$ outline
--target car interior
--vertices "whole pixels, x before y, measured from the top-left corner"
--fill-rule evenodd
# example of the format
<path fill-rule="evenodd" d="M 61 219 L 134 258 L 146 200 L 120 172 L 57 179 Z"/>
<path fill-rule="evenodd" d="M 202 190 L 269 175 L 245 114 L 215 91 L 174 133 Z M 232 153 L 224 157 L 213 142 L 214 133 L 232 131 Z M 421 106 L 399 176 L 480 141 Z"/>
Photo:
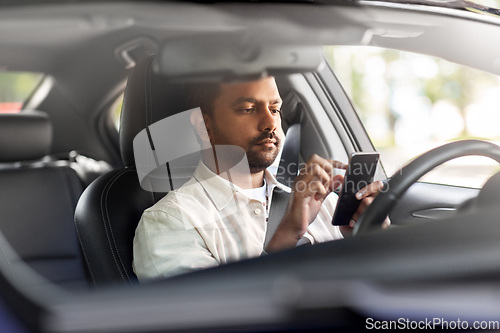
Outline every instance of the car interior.
<path fill-rule="evenodd" d="M 200 157 L 199 152 L 162 164 L 152 178 L 138 179 L 139 161 L 151 159 L 153 152 L 181 141 L 196 145 L 194 132 L 175 133 L 153 144 L 147 156 L 137 156 L 133 140 L 149 126 L 194 107 L 186 101 L 185 83 L 191 80 L 243 80 L 274 75 L 284 104 L 282 114 L 285 133 L 301 108 L 300 161 L 314 154 L 346 162 L 353 151 L 376 151 L 350 98 L 316 45 L 368 45 L 430 54 L 500 75 L 495 42 L 486 44 L 474 36 L 499 32 L 500 23 L 489 17 L 477 18 L 474 13 L 433 10 L 423 6 L 360 0 L 361 6 L 344 3 L 308 7 L 304 16 L 304 4 L 218 4 L 210 7 L 189 3 L 110 4 L 44 5 L 6 8 L 0 14 L 0 22 L 25 27 L 14 32 L 0 31 L 0 64 L 9 70 L 45 73 L 43 79 L 18 113 L 0 113 L 0 297 L 15 314 L 19 332 L 30 330 L 58 332 L 220 330 L 240 329 L 274 331 L 344 328 L 359 328 L 365 317 L 388 318 L 454 314 L 473 319 L 496 313 L 490 289 L 470 281 L 492 280 L 500 275 L 497 254 L 500 250 L 497 201 L 500 184 L 500 172 L 493 176 L 481 189 L 417 182 L 424 174 L 448 160 L 465 155 L 483 155 L 500 162 L 500 146 L 477 140 L 450 144 L 421 156 L 395 176 L 385 174 L 381 160 L 374 179 L 387 180 L 391 190 L 379 196 L 354 230 L 357 235 L 338 241 L 303 247 L 141 285 L 132 269 L 132 241 L 142 212 L 189 179 Z M 123 93 L 118 132 L 110 109 Z M 459 29 L 471 46 L 459 53 L 461 40 L 445 37 Z M 221 52 L 232 53 L 235 46 L 240 48 L 235 59 L 219 61 Z M 193 36 L 208 43 L 203 54 L 192 43 Z M 393 224 L 388 230 L 378 230 L 387 213 Z M 465 303 L 464 285 L 477 291 Z M 144 181 L 160 181 L 160 190 Z M 309 55 L 311 44 L 320 56 Z M 249 47 L 234 44 L 243 38 Z M 240 36 L 245 27 L 250 33 Z"/>

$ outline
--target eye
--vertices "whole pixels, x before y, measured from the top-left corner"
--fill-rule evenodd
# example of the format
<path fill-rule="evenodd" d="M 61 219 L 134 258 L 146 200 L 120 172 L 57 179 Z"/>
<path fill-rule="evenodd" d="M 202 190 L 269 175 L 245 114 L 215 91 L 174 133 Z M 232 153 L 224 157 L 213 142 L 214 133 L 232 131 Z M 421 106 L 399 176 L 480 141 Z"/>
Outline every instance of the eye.
<path fill-rule="evenodd" d="M 279 109 L 273 109 L 269 110 L 274 114 L 277 114 L 281 113 L 281 110 Z"/>
<path fill-rule="evenodd" d="M 246 113 L 250 113 L 256 110 L 253 108 L 245 108 L 247 109 L 243 109 L 242 112 Z"/>

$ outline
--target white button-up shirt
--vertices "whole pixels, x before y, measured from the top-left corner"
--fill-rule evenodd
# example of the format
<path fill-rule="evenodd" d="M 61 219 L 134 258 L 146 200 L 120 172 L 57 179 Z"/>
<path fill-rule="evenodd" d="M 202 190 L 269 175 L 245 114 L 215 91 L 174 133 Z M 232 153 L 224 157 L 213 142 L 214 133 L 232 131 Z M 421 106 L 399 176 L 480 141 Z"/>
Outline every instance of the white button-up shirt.
<path fill-rule="evenodd" d="M 265 203 L 246 195 L 244 190 L 212 172 L 204 163 L 200 162 L 192 178 L 178 190 L 170 192 L 153 206 L 144 211 L 135 233 L 134 244 L 134 270 L 140 281 L 171 276 L 191 271 L 262 255 L 267 226 Z M 342 238 L 339 228 L 331 225 L 332 215 L 336 207 L 337 195 L 332 193 L 325 200 L 317 217 L 309 226 L 305 235 L 313 244 Z M 271 194 L 275 186 L 289 193 L 292 189 L 280 183 L 279 184 L 267 169 L 264 177 L 268 185 L 268 193 Z"/>

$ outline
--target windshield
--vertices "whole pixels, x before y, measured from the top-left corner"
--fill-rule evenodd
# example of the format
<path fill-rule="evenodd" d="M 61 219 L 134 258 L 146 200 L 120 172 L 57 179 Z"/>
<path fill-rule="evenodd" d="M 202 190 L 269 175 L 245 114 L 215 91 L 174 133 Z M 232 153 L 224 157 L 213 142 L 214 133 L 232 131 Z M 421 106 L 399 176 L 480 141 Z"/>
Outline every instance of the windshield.
<path fill-rule="evenodd" d="M 403 1 L 399 0 L 386 0 L 383 2 L 391 2 L 409 4 L 413 4 L 430 6 L 448 8 L 452 8 L 462 10 L 470 11 L 482 14 L 491 15 L 496 17 L 500 16 L 500 0 L 476 0 L 472 1 L 458 0 L 446 0 L 442 1 L 424 0 L 407 0 Z"/>
<path fill-rule="evenodd" d="M 500 26 L 476 14 L 422 6 L 366 1 L 360 6 L 274 4 L 210 6 L 154 3 L 104 5 L 84 4 L 4 10 L 0 17 L 11 26 L 20 27 L 15 37 L 0 34 L 2 67 L 46 73 L 47 78 L 33 97 L 14 98 L 16 102 L 32 106 L 49 80 L 49 91 L 34 111 L 2 116 L 32 120 L 21 133 L 12 121 L 5 150 L 17 153 L 21 138 L 31 138 L 35 149 L 47 137 L 47 150 L 34 157 L 30 149 L 2 170 L 0 246 L 12 244 L 11 253 L 0 255 L 1 299 L 18 306 L 15 313 L 38 331 L 139 331 L 243 329 L 248 325 L 263 331 L 275 323 L 307 324 L 311 315 L 344 326 L 345 308 L 357 318 L 377 314 L 373 296 L 400 296 L 402 283 L 471 276 L 499 268 L 491 264 L 498 251 L 500 232 L 491 211 L 479 212 L 471 229 L 458 209 L 480 189 L 444 185 L 441 174 L 437 183 L 418 183 L 408 200 L 398 202 L 400 217 L 391 218 L 394 228 L 352 238 L 351 229 L 363 212 L 350 214 L 344 226 L 332 225 L 343 174 L 350 170 L 364 170 L 376 186 L 351 194 L 364 201 L 363 210 L 388 183 L 380 166 L 347 166 L 351 153 L 378 150 L 389 177 L 385 153 L 406 158 L 394 166 L 434 147 L 435 138 L 500 140 L 495 101 L 471 89 L 470 96 L 460 93 L 470 83 L 496 94 L 500 80 L 483 77 L 472 81 L 470 72 L 439 59 L 450 59 L 493 71 L 498 51 L 489 39 L 478 45 L 476 36 L 497 36 Z M 120 160 L 116 168 L 85 187 L 94 172 L 82 172 L 75 151 Z M 300 46 L 303 41 L 309 45 L 377 45 L 380 49 L 368 51 L 327 48 L 326 58 Z M 279 168 L 286 141 L 296 139 L 294 160 Z M 181 44 L 182 39 L 220 35 L 221 44 Z M 383 302 L 414 315 L 428 304 L 394 302 Z M 280 183 L 273 172 L 297 175 L 296 165 L 303 167 L 291 197 L 293 183 Z M 224 43 L 232 31 L 246 33 L 234 50 Z M 441 56 L 436 60 L 394 52 L 396 48 Z M 445 216 L 449 222 L 438 221 L 425 229 L 422 220 Z M 425 148 L 409 157 L 411 142 Z M 357 283 L 359 279 L 379 289 L 374 292 Z M 241 147 L 235 154 L 224 155 L 224 148 Z M 460 180 L 471 175 L 460 167 Z M 466 35 L 454 44 L 459 29 Z M 154 43 L 156 56 L 151 56 L 149 45 Z M 398 318 L 394 309 L 387 318 Z M 246 79 L 234 80 L 234 72 Z M 34 122 L 40 135 L 30 128 Z M 406 71 L 414 77 L 398 75 Z"/>

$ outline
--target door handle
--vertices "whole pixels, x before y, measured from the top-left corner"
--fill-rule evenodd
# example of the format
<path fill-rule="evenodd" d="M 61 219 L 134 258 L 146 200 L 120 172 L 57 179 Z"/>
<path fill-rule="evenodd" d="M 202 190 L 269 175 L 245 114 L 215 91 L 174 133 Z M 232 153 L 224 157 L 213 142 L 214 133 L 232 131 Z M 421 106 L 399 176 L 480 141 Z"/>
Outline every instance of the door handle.
<path fill-rule="evenodd" d="M 438 219 L 442 219 L 450 217 L 456 214 L 457 210 L 456 208 L 429 208 L 431 209 L 427 209 L 413 212 L 412 215 L 413 217 L 429 219 L 433 220 Z"/>

